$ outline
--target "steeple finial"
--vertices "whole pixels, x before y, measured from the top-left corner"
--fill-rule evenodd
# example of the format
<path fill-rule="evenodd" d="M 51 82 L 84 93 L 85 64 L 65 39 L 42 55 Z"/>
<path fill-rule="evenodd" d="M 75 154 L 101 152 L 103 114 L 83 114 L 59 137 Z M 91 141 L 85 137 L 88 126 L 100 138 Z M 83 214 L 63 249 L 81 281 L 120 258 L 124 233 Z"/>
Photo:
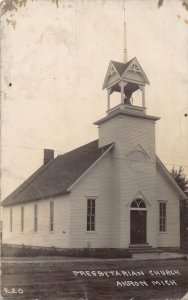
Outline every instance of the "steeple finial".
<path fill-rule="evenodd" d="M 124 43 L 123 58 L 123 62 L 126 63 L 127 63 L 128 60 L 127 49 L 126 33 L 126 20 L 125 9 L 126 5 L 125 7 L 125 1 L 127 0 L 124 0 L 123 6 L 124 14 L 124 33 L 123 31 L 124 37 L 123 36 Z"/>

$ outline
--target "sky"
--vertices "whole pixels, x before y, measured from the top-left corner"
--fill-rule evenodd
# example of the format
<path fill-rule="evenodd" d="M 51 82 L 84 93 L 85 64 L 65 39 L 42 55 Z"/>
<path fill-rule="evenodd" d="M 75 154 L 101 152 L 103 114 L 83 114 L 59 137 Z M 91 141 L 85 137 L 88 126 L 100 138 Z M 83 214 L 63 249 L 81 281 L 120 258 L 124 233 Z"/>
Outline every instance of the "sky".
<path fill-rule="evenodd" d="M 27 0 L 24 6 L 13 12 L 6 11 L 1 18 L 1 159 L 1 195 L 2 199 L 10 193 L 42 164 L 44 148 L 55 149 L 55 155 L 64 153 L 98 138 L 98 128 L 92 123 L 106 115 L 107 96 L 102 87 L 108 65 L 110 60 L 123 61 L 123 0 L 59 0 L 58 6 L 50 0 Z M 179 0 L 164 0 L 162 6 L 158 9 L 157 0 L 126 0 L 126 11 L 128 60 L 136 56 L 150 81 L 150 85 L 146 87 L 146 101 L 147 113 L 161 118 L 156 125 L 156 152 L 167 168 L 183 166 L 186 174 L 188 175 L 188 108 L 188 12 Z"/>

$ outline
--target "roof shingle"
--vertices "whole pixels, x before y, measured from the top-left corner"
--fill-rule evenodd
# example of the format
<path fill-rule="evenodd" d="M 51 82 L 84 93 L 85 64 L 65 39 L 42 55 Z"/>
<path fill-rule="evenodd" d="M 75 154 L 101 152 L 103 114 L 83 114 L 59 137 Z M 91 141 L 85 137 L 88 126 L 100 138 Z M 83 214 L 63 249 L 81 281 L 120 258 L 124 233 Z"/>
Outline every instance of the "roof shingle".
<path fill-rule="evenodd" d="M 122 63 L 114 61 L 112 61 L 113 64 L 120 76 L 122 75 L 129 65 L 133 60 L 132 58 L 131 60 L 126 63 Z"/>
<path fill-rule="evenodd" d="M 111 144 L 98 149 L 98 139 L 85 145 L 75 149 L 63 155 L 57 157 L 48 163 L 43 165 L 22 184 L 6 198 L 3 201 L 1 205 L 4 206 L 14 205 L 20 203 L 24 203 L 36 200 L 39 200 L 63 194 L 68 193 L 67 189 L 98 159 L 111 145 Z"/>

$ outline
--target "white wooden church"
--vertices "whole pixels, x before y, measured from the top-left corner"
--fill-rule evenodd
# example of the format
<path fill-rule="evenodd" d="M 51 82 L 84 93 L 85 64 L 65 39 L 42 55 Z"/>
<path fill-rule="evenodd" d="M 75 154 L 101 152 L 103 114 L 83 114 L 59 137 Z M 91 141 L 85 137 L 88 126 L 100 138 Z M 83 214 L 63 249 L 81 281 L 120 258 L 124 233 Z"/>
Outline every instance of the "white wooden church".
<path fill-rule="evenodd" d="M 65 248 L 128 248 L 135 245 L 155 247 L 180 247 L 180 214 L 179 209 L 180 201 L 187 198 L 186 197 L 157 156 L 155 150 L 155 122 L 160 118 L 146 114 L 145 101 L 145 85 L 150 83 L 137 59 L 133 59 L 126 63 L 110 62 L 104 82 L 103 88 L 107 90 L 107 114 L 95 123 L 99 129 L 99 139 L 82 146 L 67 153 L 54 158 L 53 150 L 45 149 L 44 154 L 44 164 L 31 176 L 2 202 L 3 210 L 3 243 L 10 244 Z M 111 108 L 110 97 L 113 92 L 119 93 L 119 104 Z M 138 90 L 142 90 L 142 100 L 139 105 L 135 105 L 132 98 Z"/>

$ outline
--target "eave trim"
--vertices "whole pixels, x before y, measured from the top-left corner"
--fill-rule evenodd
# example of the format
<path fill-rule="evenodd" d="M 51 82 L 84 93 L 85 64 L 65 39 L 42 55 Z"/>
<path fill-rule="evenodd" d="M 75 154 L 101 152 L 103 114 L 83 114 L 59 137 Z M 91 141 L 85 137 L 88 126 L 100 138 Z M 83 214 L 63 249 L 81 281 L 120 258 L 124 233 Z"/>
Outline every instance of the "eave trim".
<path fill-rule="evenodd" d="M 172 183 L 174 187 L 181 197 L 182 200 L 186 200 L 188 199 L 186 195 L 181 189 L 174 179 L 172 177 L 167 169 L 161 161 L 158 156 L 156 156 L 157 160 L 156 161 L 169 180 L 170 182 L 171 183 Z"/>

